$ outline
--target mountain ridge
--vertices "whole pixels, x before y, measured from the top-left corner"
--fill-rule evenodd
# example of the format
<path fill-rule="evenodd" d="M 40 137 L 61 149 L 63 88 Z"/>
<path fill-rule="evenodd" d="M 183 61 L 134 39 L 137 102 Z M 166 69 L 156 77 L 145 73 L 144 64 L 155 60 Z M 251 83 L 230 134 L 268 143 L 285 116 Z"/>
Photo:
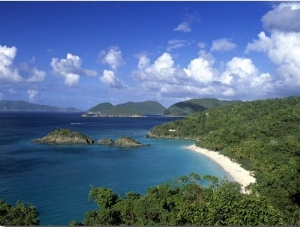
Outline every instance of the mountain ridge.
<path fill-rule="evenodd" d="M 36 104 L 21 100 L 14 101 L 6 100 L 0 100 L 0 111 L 29 111 L 48 112 L 80 112 L 82 111 L 78 109 L 73 107 L 69 107 L 63 108 L 55 106 L 47 105 Z"/>
<path fill-rule="evenodd" d="M 197 99 L 191 99 L 184 101 L 178 102 L 172 105 L 164 111 L 164 116 L 189 116 L 197 112 L 200 112 L 216 107 L 242 102 L 241 100 L 230 100 L 232 101 L 225 100 L 221 100 L 214 98 L 201 98 Z"/>
<path fill-rule="evenodd" d="M 90 109 L 84 114 L 81 116 L 86 117 L 140 117 L 146 115 L 162 115 L 166 108 L 156 101 L 154 101 L 134 102 L 130 101 L 125 103 L 115 105 L 115 106 L 108 102 L 101 103 L 95 106 Z"/>

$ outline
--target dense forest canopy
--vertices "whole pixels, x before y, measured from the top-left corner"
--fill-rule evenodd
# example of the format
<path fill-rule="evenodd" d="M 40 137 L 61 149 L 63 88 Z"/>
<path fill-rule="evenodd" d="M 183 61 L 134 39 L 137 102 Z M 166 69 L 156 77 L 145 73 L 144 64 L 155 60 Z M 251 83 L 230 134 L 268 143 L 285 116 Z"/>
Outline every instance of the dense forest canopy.
<path fill-rule="evenodd" d="M 188 138 L 197 140 L 195 145 L 217 151 L 238 161 L 245 168 L 253 172 L 258 182 L 252 186 L 252 191 L 269 198 L 274 206 L 282 211 L 285 222 L 290 224 L 299 219 L 300 215 L 299 205 L 300 201 L 300 97 L 289 97 L 287 98 L 282 98 L 252 101 L 225 106 L 212 109 L 199 113 L 193 115 L 184 119 L 168 123 L 154 128 L 150 131 L 149 136 L 165 138 Z"/>
<path fill-rule="evenodd" d="M 39 217 L 39 214 L 34 206 L 25 203 L 18 200 L 15 206 L 13 206 L 5 202 L 4 200 L 0 199 L 0 224 L 3 225 L 9 226 L 24 225 L 30 226 L 31 225 L 38 225 L 40 221 L 39 220 L 38 215 Z"/>
<path fill-rule="evenodd" d="M 216 177 L 210 176 L 205 176 L 202 178 L 197 174 L 193 173 L 188 176 L 183 176 L 176 179 L 171 183 L 165 183 L 148 189 L 146 195 L 143 196 L 134 192 L 128 192 L 123 199 L 109 188 L 98 188 L 92 187 L 90 192 L 89 199 L 94 201 L 98 205 L 98 209 L 85 213 L 84 219 L 82 223 L 73 220 L 69 223 L 72 225 L 86 225 L 90 226 L 103 225 L 128 225 L 147 226 L 154 225 L 177 226 L 190 225 L 203 226 L 228 225 L 226 226 L 255 225 L 279 225 L 283 224 L 280 211 L 275 209 L 270 203 L 267 198 L 253 194 L 245 194 L 241 193 L 241 186 L 236 183 L 230 182 L 226 180 L 219 181 Z M 205 181 L 210 181 L 210 186 L 206 188 L 201 185 Z"/>

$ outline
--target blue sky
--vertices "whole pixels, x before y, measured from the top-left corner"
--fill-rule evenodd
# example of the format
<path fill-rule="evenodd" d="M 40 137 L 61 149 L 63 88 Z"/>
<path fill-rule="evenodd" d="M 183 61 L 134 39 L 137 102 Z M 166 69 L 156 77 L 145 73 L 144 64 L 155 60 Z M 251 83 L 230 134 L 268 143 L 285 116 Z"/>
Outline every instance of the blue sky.
<path fill-rule="evenodd" d="M 300 96 L 300 3 L 296 2 L 68 2 L 0 2 L 0 100 L 23 100 L 35 103 L 66 107 L 71 106 L 86 110 L 102 102 L 109 102 L 116 104 L 132 101 L 136 102 L 150 100 L 155 100 L 167 107 L 177 102 L 189 99 L 210 97 L 229 100 L 251 100 L 294 95 Z"/>

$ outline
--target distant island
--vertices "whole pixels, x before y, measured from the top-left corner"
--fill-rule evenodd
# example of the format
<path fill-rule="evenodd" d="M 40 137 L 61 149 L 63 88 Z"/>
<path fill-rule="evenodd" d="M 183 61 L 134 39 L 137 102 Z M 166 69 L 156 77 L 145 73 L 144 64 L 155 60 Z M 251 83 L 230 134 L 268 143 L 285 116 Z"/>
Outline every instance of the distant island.
<path fill-rule="evenodd" d="M 39 144 L 68 145 L 89 145 L 96 144 L 110 146 L 114 145 L 113 146 L 125 148 L 130 148 L 144 146 L 143 144 L 142 144 L 138 141 L 128 136 L 123 136 L 114 141 L 111 139 L 107 138 L 101 139 L 96 143 L 94 139 L 83 134 L 78 132 L 72 131 L 68 129 L 63 128 L 61 129 L 57 129 L 51 132 L 45 136 L 44 137 L 31 140 L 31 142 Z"/>
<path fill-rule="evenodd" d="M 166 116 L 189 116 L 197 112 L 201 112 L 215 107 L 221 107 L 219 106 L 229 105 L 237 103 L 241 103 L 243 101 L 237 100 L 230 101 L 224 100 L 220 100 L 213 98 L 202 98 L 200 99 L 192 99 L 185 101 L 179 102 L 174 104 L 164 111 L 163 115 Z"/>
<path fill-rule="evenodd" d="M 121 104 L 115 105 L 115 106 L 108 102 L 101 103 L 93 107 L 81 116 L 86 117 L 141 117 L 147 115 L 159 115 L 171 117 L 182 117 L 189 116 L 197 112 L 201 112 L 215 107 L 221 107 L 219 106 L 229 105 L 243 102 L 240 100 L 232 100 L 234 101 L 221 100 L 213 98 L 203 98 L 199 99 L 192 99 L 176 103 L 171 106 L 167 109 L 158 102 L 154 101 L 136 102 L 129 102 Z"/>
<path fill-rule="evenodd" d="M 230 101 L 224 100 L 220 100 L 213 98 L 202 98 L 198 99 L 192 99 L 176 103 L 167 108 L 166 109 L 163 105 L 156 101 L 132 102 L 128 102 L 120 104 L 114 105 L 108 102 L 101 103 L 91 108 L 84 113 L 81 117 L 141 117 L 149 115 L 158 115 L 170 117 L 184 117 L 189 116 L 197 112 L 201 112 L 209 109 L 226 105 L 229 105 L 242 102 L 243 101 L 237 100 Z M 55 112 L 83 112 L 83 111 L 73 107 L 61 108 L 61 107 L 46 105 L 35 104 L 20 100 L 16 101 L 12 101 L 2 100 L 0 103 L 0 111 L 12 111 Z"/>
<path fill-rule="evenodd" d="M 129 102 L 121 104 L 115 105 L 115 106 L 108 102 L 102 103 L 99 104 L 90 109 L 85 113 L 81 116 L 86 117 L 141 117 L 147 115 L 162 115 L 166 109 L 166 108 L 159 103 L 155 101 L 146 101 L 144 102 Z"/>
<path fill-rule="evenodd" d="M 51 112 L 80 112 L 82 111 L 73 107 L 62 108 L 54 106 L 47 105 L 43 105 L 35 104 L 20 100 L 18 101 L 13 101 L 1 100 L 0 103 L 0 111 L 32 111 Z"/>

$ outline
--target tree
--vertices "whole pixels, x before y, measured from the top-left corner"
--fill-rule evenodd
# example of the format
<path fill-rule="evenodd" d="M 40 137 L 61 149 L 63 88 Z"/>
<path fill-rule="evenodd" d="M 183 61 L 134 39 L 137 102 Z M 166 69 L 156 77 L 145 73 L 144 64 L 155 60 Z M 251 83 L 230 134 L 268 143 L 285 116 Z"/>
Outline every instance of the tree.
<path fill-rule="evenodd" d="M 25 205 L 24 202 L 18 201 L 17 200 L 16 206 L 12 206 L 8 204 L 3 200 L 1 198 L 0 203 L 0 224 L 3 225 L 15 226 L 16 225 L 27 225 L 25 226 L 32 225 L 39 225 L 39 217 L 38 219 L 39 214 L 34 206 L 30 205 Z"/>
<path fill-rule="evenodd" d="M 203 181 L 199 175 L 193 173 L 188 176 L 184 176 L 176 178 L 173 183 L 164 183 L 158 186 L 149 188 L 144 196 L 133 192 L 127 192 L 124 198 L 115 195 L 111 189 L 101 188 L 92 188 L 89 198 L 94 200 L 98 204 L 99 209 L 94 211 L 90 211 L 85 214 L 83 225 L 138 225 L 142 226 L 163 225 L 170 225 L 174 226 L 181 225 L 229 225 L 233 226 L 242 225 L 283 225 L 282 213 L 273 207 L 270 202 L 266 197 L 255 194 L 242 194 L 241 185 L 235 182 L 231 182 L 225 179 L 220 180 L 212 176 L 204 176 L 211 184 L 206 188 L 199 183 Z M 72 220 L 71 225 L 79 225 L 81 224 Z"/>
<path fill-rule="evenodd" d="M 96 188 L 92 186 L 91 189 L 89 196 L 89 200 L 94 200 L 98 206 L 100 208 L 96 211 L 90 211 L 86 213 L 84 219 L 83 224 L 86 225 L 116 225 L 120 224 L 120 213 L 118 210 L 114 209 L 114 205 L 115 205 L 120 201 L 120 197 L 116 194 L 110 189 L 105 188 L 101 187 L 100 188 Z"/>

